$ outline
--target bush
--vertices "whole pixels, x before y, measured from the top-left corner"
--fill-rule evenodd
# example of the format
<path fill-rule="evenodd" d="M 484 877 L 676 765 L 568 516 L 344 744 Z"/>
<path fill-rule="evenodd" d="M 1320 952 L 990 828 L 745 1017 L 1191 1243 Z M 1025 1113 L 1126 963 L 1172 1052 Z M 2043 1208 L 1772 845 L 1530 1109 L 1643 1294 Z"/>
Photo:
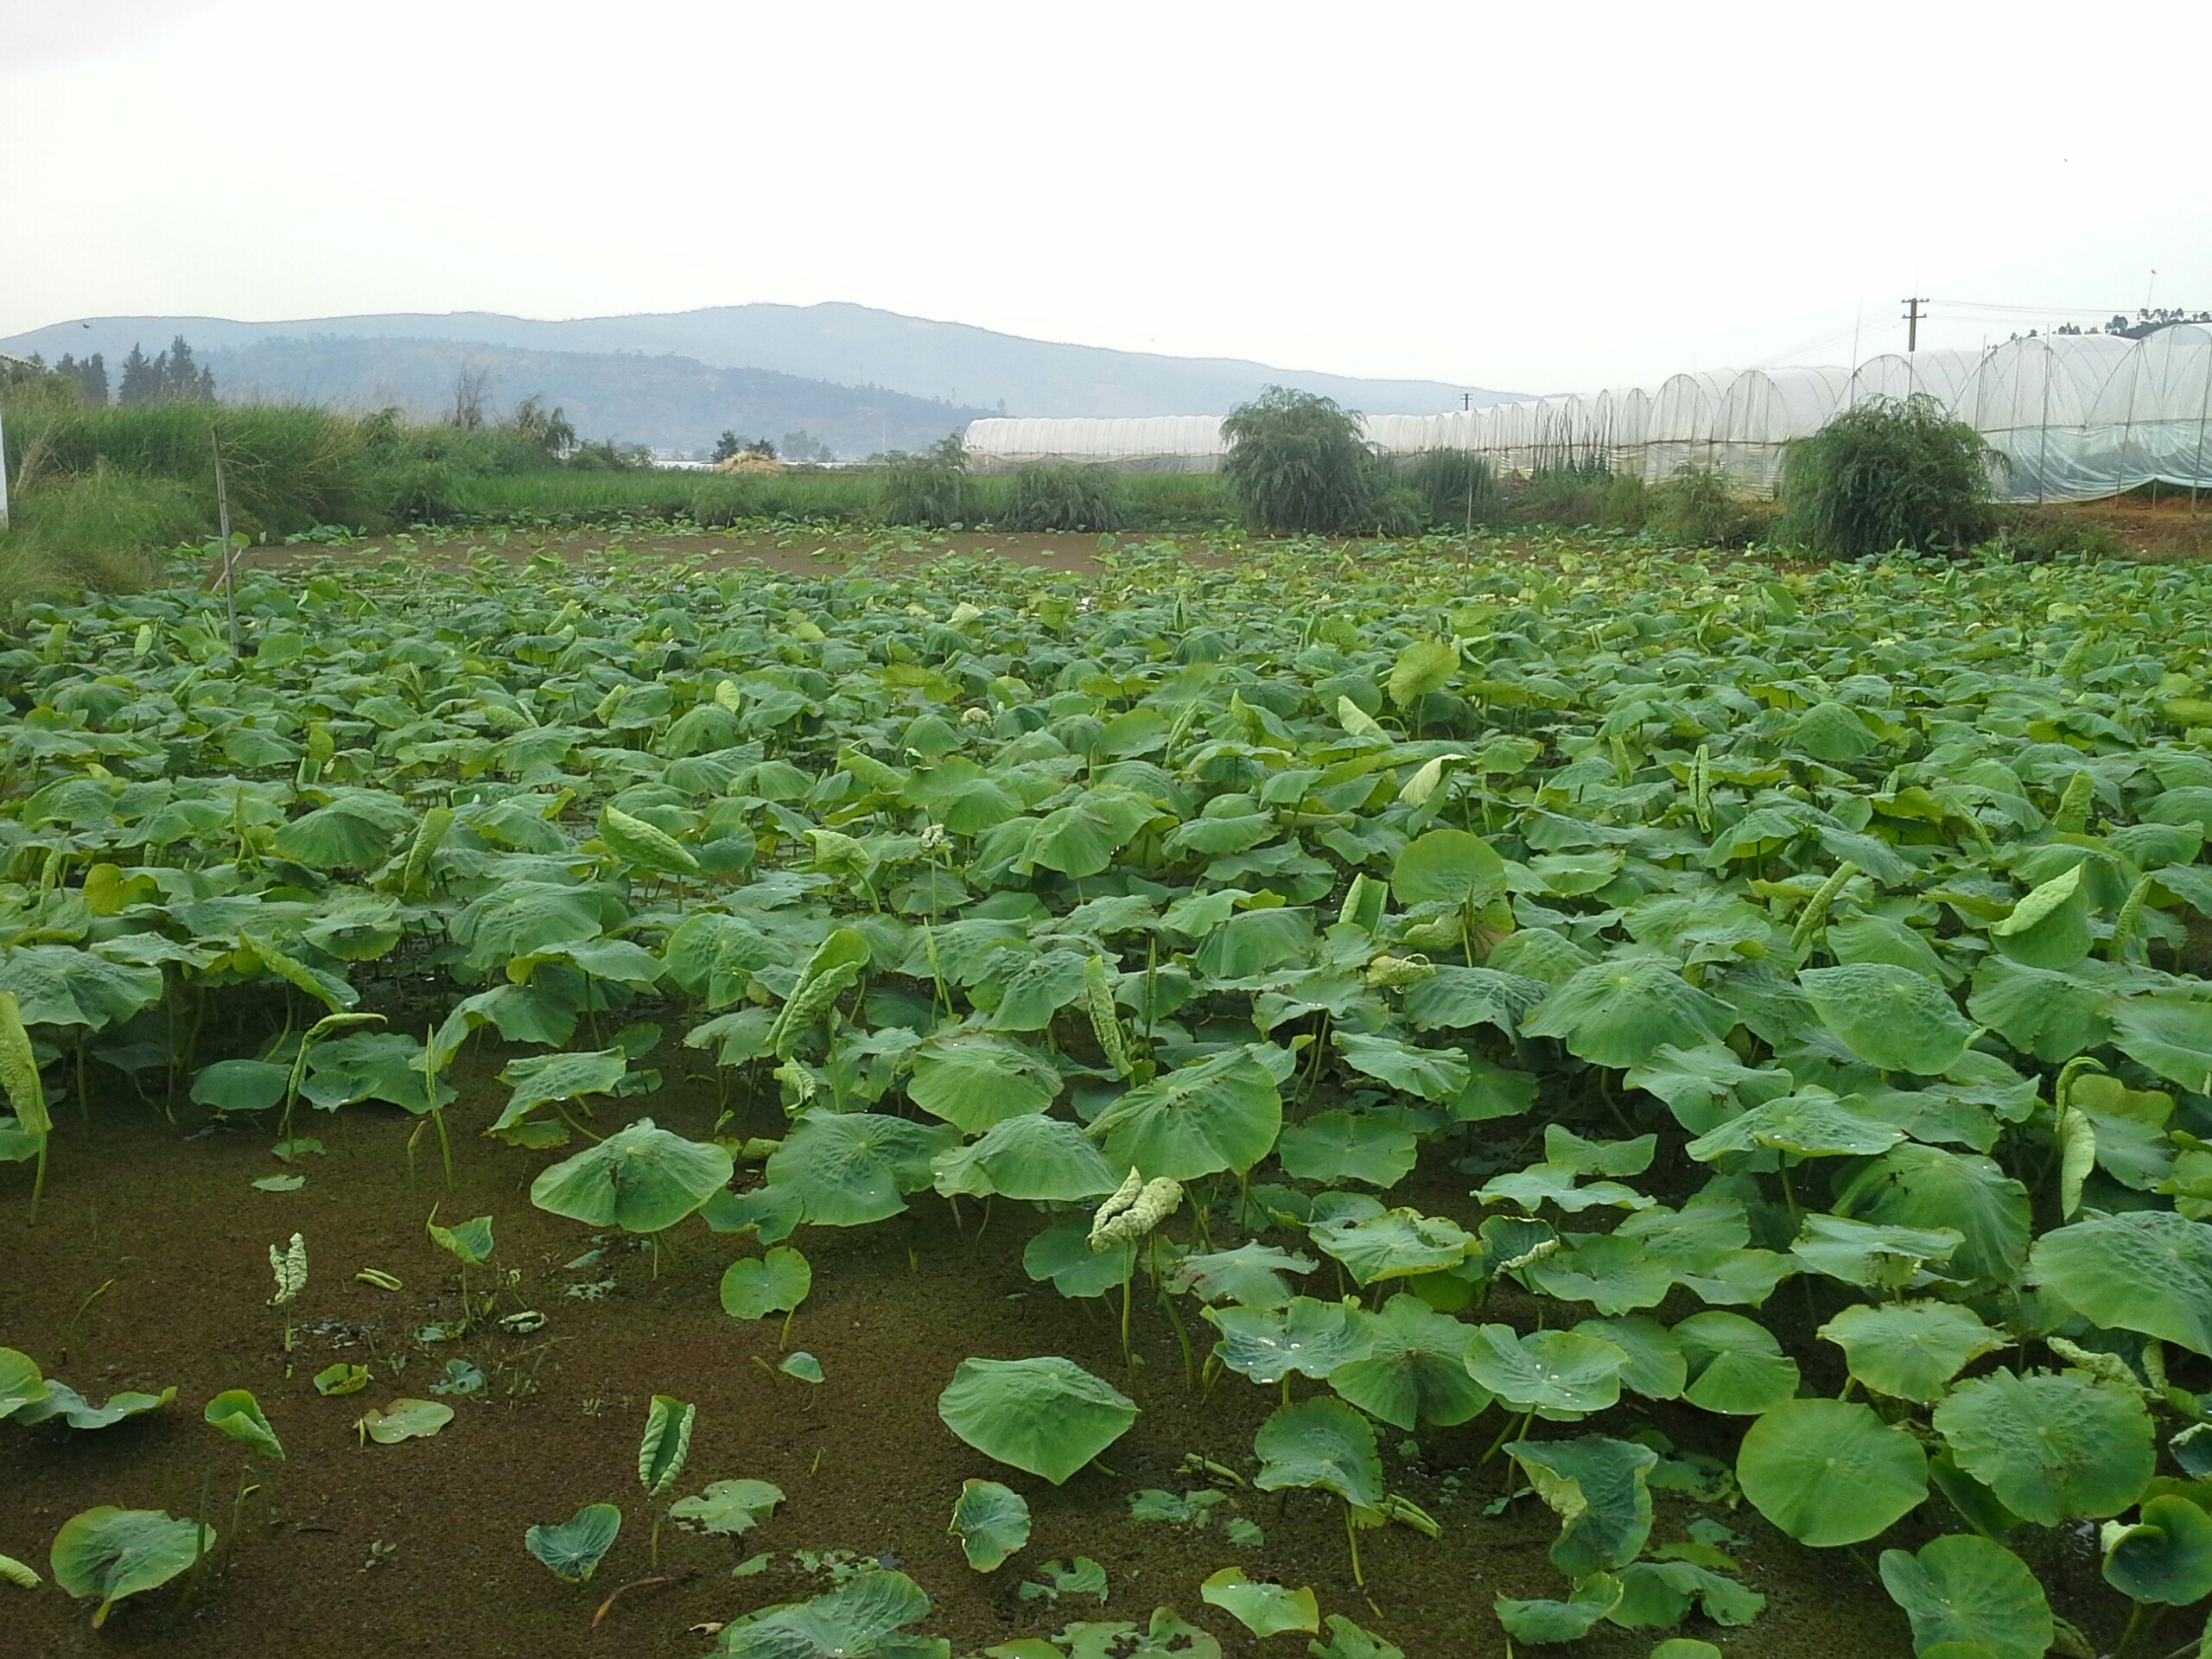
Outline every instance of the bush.
<path fill-rule="evenodd" d="M 1599 524 L 1602 528 L 1637 532 L 1645 527 L 1649 512 L 1649 492 L 1641 474 L 1625 473 L 1612 476 L 1600 502 Z"/>
<path fill-rule="evenodd" d="M 1476 524 L 1492 522 L 1498 517 L 1503 500 L 1489 457 L 1466 449 L 1441 448 L 1422 451 L 1410 470 L 1411 488 L 1420 496 L 1431 523 L 1446 525 L 1455 524 L 1470 530 Z"/>
<path fill-rule="evenodd" d="M 969 480 L 961 435 L 954 433 L 919 454 L 894 452 L 883 456 L 883 469 L 877 480 L 877 514 L 885 524 L 943 528 L 969 521 Z"/>
<path fill-rule="evenodd" d="M 1671 543 L 1694 547 L 1730 545 L 1730 533 L 1743 516 L 1731 493 L 1730 480 L 1719 467 L 1688 462 L 1676 469 L 1674 475 L 1650 491 L 1645 524 L 1649 530 Z"/>
<path fill-rule="evenodd" d="M 2056 509 L 2030 507 L 2003 514 L 1997 533 L 1999 542 L 2020 563 L 2039 563 L 2066 556 L 2094 559 L 2121 556 L 2126 550 L 2119 534 L 2107 524 L 2075 513 Z"/>
<path fill-rule="evenodd" d="M 1222 433 L 1229 448 L 1221 470 L 1249 526 L 1268 533 L 1345 533 L 1375 527 L 1387 483 L 1382 465 L 1365 442 L 1358 416 L 1324 397 L 1269 385 L 1260 397 L 1238 406 L 1223 421 Z"/>
<path fill-rule="evenodd" d="M 1103 466 L 1047 463 L 1024 467 L 1015 479 L 1012 503 L 999 518 L 1005 527 L 1021 531 L 1112 532 L 1126 523 L 1125 496 L 1120 474 Z"/>
<path fill-rule="evenodd" d="M 1992 525 L 1988 447 L 1971 425 L 1949 418 L 1936 401 L 1923 393 L 1902 401 L 1879 398 L 1836 416 L 1813 437 L 1790 446 L 1784 461 L 1783 537 L 1834 558 L 1876 557 L 1900 546 L 1923 553 L 1958 552 L 1987 537 Z"/>

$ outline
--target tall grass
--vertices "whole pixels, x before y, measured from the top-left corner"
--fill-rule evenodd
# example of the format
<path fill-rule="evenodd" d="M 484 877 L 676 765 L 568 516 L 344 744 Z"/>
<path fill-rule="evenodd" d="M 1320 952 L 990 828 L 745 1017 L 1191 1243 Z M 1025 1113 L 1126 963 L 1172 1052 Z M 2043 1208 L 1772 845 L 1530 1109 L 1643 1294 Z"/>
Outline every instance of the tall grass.
<path fill-rule="evenodd" d="M 1410 486 L 1420 495 L 1433 523 L 1446 525 L 1457 524 L 1463 528 L 1496 521 L 1504 503 L 1489 457 L 1473 450 L 1440 448 L 1421 452 L 1409 470 Z"/>
<path fill-rule="evenodd" d="M 1027 467 L 1015 475 L 1012 499 L 995 519 L 1006 528 L 1031 531 L 1056 531 L 1106 532 L 1122 529 L 1126 522 L 1122 476 L 1107 467 L 1049 463 Z"/>

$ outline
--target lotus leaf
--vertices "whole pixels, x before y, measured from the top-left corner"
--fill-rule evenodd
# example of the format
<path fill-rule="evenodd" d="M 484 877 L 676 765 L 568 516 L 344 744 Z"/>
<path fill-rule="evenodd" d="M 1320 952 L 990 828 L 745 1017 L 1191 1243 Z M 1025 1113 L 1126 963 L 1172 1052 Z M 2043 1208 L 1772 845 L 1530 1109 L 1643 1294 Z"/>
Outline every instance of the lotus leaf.
<path fill-rule="evenodd" d="M 1228 1368 L 1259 1383 L 1274 1384 L 1293 1370 L 1321 1381 L 1329 1377 L 1340 1367 L 1370 1356 L 1373 1344 L 1370 1318 L 1354 1306 L 1297 1296 L 1278 1311 L 1240 1306 L 1206 1308 L 1204 1315 L 1224 1332 L 1215 1351 Z"/>
<path fill-rule="evenodd" d="M 601 1503 L 584 1505 L 568 1522 L 550 1525 L 531 1525 L 525 1533 L 525 1544 L 529 1553 L 565 1583 L 587 1584 L 614 1541 L 623 1521 L 620 1509 L 613 1504 Z"/>
<path fill-rule="evenodd" d="M 724 1311 L 736 1319 L 758 1319 L 773 1313 L 794 1310 L 804 1300 L 811 1287 L 810 1266 L 800 1251 L 785 1245 L 769 1249 L 763 1257 L 738 1257 L 725 1271 L 721 1282 L 720 1299 Z"/>
<path fill-rule="evenodd" d="M 938 1154 L 931 1163 L 935 1189 L 942 1194 L 986 1197 L 995 1193 L 1025 1201 L 1074 1202 L 1109 1193 L 1119 1185 L 1111 1166 L 1078 1126 L 1034 1111 L 1001 1119 L 974 1142 Z"/>
<path fill-rule="evenodd" d="M 2026 1565 L 2010 1550 L 1989 1540 L 1967 1534 L 1935 1538 L 1915 1555 L 1899 1548 L 1884 1551 L 1878 1563 L 1884 1586 L 1910 1620 L 1916 1653 L 1924 1656 L 1949 1646 L 1986 1653 L 1993 1659 L 2040 1659 L 2056 1640 L 2055 1624 L 2044 1592 Z"/>
<path fill-rule="evenodd" d="M 1254 1449 L 1262 1465 L 1253 1483 L 1261 1491 L 1303 1487 L 1330 1491 L 1352 1505 L 1374 1510 L 1384 1497 L 1382 1471 L 1372 1427 L 1363 1416 L 1342 1402 L 1322 1395 L 1296 1404 L 1281 1407 L 1272 1413 L 1255 1436 Z"/>
<path fill-rule="evenodd" d="M 1029 1506 L 1020 1496 L 1000 1483 L 970 1478 L 965 1481 L 954 1509 L 950 1531 L 962 1539 L 963 1548 L 970 1567 L 979 1572 L 992 1572 L 1027 1543 L 1032 1531 Z"/>
<path fill-rule="evenodd" d="M 938 1402 L 938 1415 L 960 1439 L 986 1455 L 1060 1485 L 1128 1430 L 1139 1410 L 1126 1396 L 1065 1357 L 1051 1356 L 1015 1361 L 963 1359 Z"/>
<path fill-rule="evenodd" d="M 1948 1071 L 1963 1052 L 1973 1030 L 1942 988 L 1914 969 L 1886 963 L 1863 963 L 1802 971 L 1797 977 L 1823 1025 L 1868 1065 L 1934 1077 Z"/>
<path fill-rule="evenodd" d="M 768 1517 L 785 1498 L 782 1491 L 770 1483 L 755 1479 L 732 1479 L 710 1483 L 700 1495 L 678 1500 L 669 1508 L 670 1517 L 705 1533 L 739 1536 Z"/>
<path fill-rule="evenodd" d="M 765 1166 L 769 1183 L 796 1198 L 804 1219 L 817 1225 L 857 1226 L 884 1219 L 906 1210 L 905 1194 L 930 1187 L 931 1159 L 957 1144 L 958 1132 L 949 1125 L 925 1125 L 883 1114 L 831 1112 L 817 1107 L 802 1113 Z"/>
<path fill-rule="evenodd" d="M 2110 1522 L 2105 1527 L 2103 1573 L 2107 1582 L 2137 1602 L 2188 1606 L 2212 1594 L 2212 1516 L 2187 1497 L 2164 1494 L 2145 1500 L 2137 1522 L 2129 1526 Z"/>
<path fill-rule="evenodd" d="M 2133 1332 L 2177 1344 L 2198 1354 L 2212 1354 L 2212 1225 L 2158 1210 L 2089 1218 L 2048 1233 L 2037 1241 L 2028 1269 L 2031 1281 L 2054 1293 L 2101 1326 Z"/>
<path fill-rule="evenodd" d="M 1706 1409 L 1732 1414 L 1755 1415 L 1766 1412 L 1794 1396 L 1800 1381 L 1797 1363 L 1783 1356 L 1779 1343 L 1765 1327 L 1738 1314 L 1713 1311 L 1690 1316 L 1674 1327 L 1672 1334 L 1681 1348 L 1690 1378 L 1681 1397 Z"/>
<path fill-rule="evenodd" d="M 1649 956 L 1609 958 L 1581 969 L 1560 983 L 1523 1020 L 1521 1029 L 1526 1035 L 1559 1038 L 1572 1053 L 1594 1065 L 1617 1068 L 1643 1067 L 1664 1047 L 1690 1047 L 1722 1039 L 1736 1022 L 1732 1010 L 1709 994 L 1686 982 L 1672 959 Z"/>
<path fill-rule="evenodd" d="M 1060 1075 L 1049 1061 L 1011 1039 L 979 1033 L 966 1033 L 929 1039 L 916 1052 L 909 1094 L 918 1107 L 958 1127 L 965 1135 L 981 1135 L 1005 1119 L 1046 1110 L 1061 1087 Z"/>
<path fill-rule="evenodd" d="M 1446 1427 L 1467 1421 L 1490 1405 L 1491 1396 L 1468 1372 L 1465 1357 L 1475 1334 L 1472 1327 L 1433 1310 L 1417 1296 L 1402 1293 L 1390 1297 L 1380 1312 L 1364 1321 L 1370 1349 L 1366 1356 L 1341 1363 L 1327 1373 L 1331 1387 L 1346 1400 L 1379 1420 L 1411 1433 L 1421 1420 Z"/>
<path fill-rule="evenodd" d="M 192 1521 L 174 1519 L 162 1511 L 130 1510 L 100 1505 L 79 1513 L 64 1523 L 53 1543 L 50 1560 L 54 1580 L 65 1592 L 81 1599 L 98 1598 L 99 1604 L 92 1623 L 99 1628 L 119 1599 L 161 1586 L 193 1566 L 217 1541 L 214 1529 Z"/>
<path fill-rule="evenodd" d="M 1970 1309 L 1943 1301 L 1916 1301 L 1849 1306 L 1821 1328 L 1819 1335 L 1843 1347 L 1851 1375 L 1872 1392 L 1930 1404 L 1942 1397 L 1948 1383 L 1968 1363 L 2004 1345 L 2004 1337 L 1986 1325 Z"/>
<path fill-rule="evenodd" d="M 72 1429 L 84 1431 L 103 1429 L 171 1402 L 178 1391 L 173 1385 L 157 1395 L 137 1391 L 119 1391 L 111 1395 L 98 1408 L 70 1386 L 54 1379 L 47 1379 L 45 1398 L 16 1407 L 11 1420 L 25 1427 L 60 1418 Z"/>
<path fill-rule="evenodd" d="M 286 1454 L 260 1405 L 251 1392 L 243 1389 L 223 1391 L 209 1401 L 204 1411 L 204 1420 L 230 1437 L 272 1459 L 283 1460 Z"/>
<path fill-rule="evenodd" d="M 1285 1171 L 1294 1178 L 1325 1182 L 1350 1179 L 1388 1190 L 1414 1168 L 1417 1154 L 1416 1137 L 1411 1131 L 1389 1118 L 1342 1111 L 1323 1112 L 1282 1130 L 1275 1152 Z"/>
<path fill-rule="evenodd" d="M 1257 1637 L 1263 1638 L 1288 1631 L 1317 1632 L 1320 1630 L 1318 1601 L 1310 1586 L 1293 1591 L 1277 1583 L 1249 1581 L 1241 1568 L 1234 1566 L 1218 1570 L 1202 1582 L 1202 1599 L 1229 1612 Z"/>
<path fill-rule="evenodd" d="M 2007 1508 L 2026 1520 L 2050 1526 L 2074 1517 L 2101 1518 L 2115 1515 L 2138 1499 L 2152 1475 L 2155 1459 L 2151 1421 L 2139 1397 L 2075 1374 L 2023 1376 L 2001 1370 L 1961 1384 L 1936 1407 L 1932 1420 L 1963 1471 L 1989 1488 Z"/>
<path fill-rule="evenodd" d="M 641 1119 L 582 1153 L 541 1173 L 531 1184 L 531 1198 L 537 1207 L 589 1225 L 616 1226 L 641 1235 L 658 1232 L 695 1211 L 729 1181 L 734 1165 L 730 1152 L 715 1144 L 694 1142 L 658 1128 L 650 1118 Z"/>
<path fill-rule="evenodd" d="M 1205 1302 L 1229 1301 L 1259 1309 L 1279 1309 L 1287 1306 L 1293 1294 L 1281 1274 L 1311 1273 L 1317 1264 L 1310 1258 L 1249 1241 L 1235 1249 L 1186 1255 L 1178 1263 L 1169 1287 L 1172 1294 L 1195 1294 Z"/>
<path fill-rule="evenodd" d="M 1553 1564 L 1573 1579 L 1600 1572 L 1618 1572 L 1641 1554 L 1652 1527 L 1653 1508 L 1647 1479 L 1659 1456 L 1648 1447 L 1592 1434 L 1569 1440 L 1510 1442 L 1505 1450 L 1518 1461 L 1541 1498 L 1560 1516 L 1563 1529 L 1549 1551 Z"/>
<path fill-rule="evenodd" d="M 1478 1327 L 1465 1363 L 1474 1379 L 1510 1408 L 1550 1421 L 1573 1421 L 1618 1402 L 1622 1374 L 1629 1363 L 1628 1351 L 1603 1338 L 1560 1331 L 1540 1331 L 1521 1338 L 1508 1325 L 1492 1324 Z"/>
<path fill-rule="evenodd" d="M 1106 1156 L 1116 1165 L 1138 1167 L 1152 1177 L 1186 1181 L 1220 1171 L 1247 1172 L 1274 1147 L 1281 1126 L 1281 1100 L 1274 1075 L 1248 1049 L 1236 1047 L 1182 1067 L 1125 1092 L 1090 1124 L 1090 1134 L 1103 1141 Z"/>
<path fill-rule="evenodd" d="M 1497 1599 L 1496 1614 L 1510 1636 L 1522 1643 L 1535 1645 L 1577 1641 L 1586 1636 L 1620 1604 L 1624 1591 L 1621 1580 L 1611 1574 L 1595 1573 L 1575 1586 L 1570 1600 Z"/>
<path fill-rule="evenodd" d="M 898 1635 L 899 1630 L 927 1617 L 931 1605 L 925 1592 L 904 1573 L 887 1570 L 865 1573 L 807 1602 L 766 1607 L 722 1630 L 721 1652 L 744 1659 L 925 1659 L 933 1653 L 940 1659 L 949 1649 Z"/>
<path fill-rule="evenodd" d="M 1925 1498 L 1928 1459 L 1910 1433 L 1887 1425 L 1865 1404 L 1816 1398 L 1788 1400 L 1758 1419 L 1745 1433 L 1735 1470 L 1745 1495 L 1768 1520 L 1800 1541 L 1819 1548 L 1856 1543 L 1878 1535 Z"/>
<path fill-rule="evenodd" d="M 356 1429 L 368 1439 L 381 1444 L 395 1444 L 408 1439 L 433 1436 L 454 1419 L 453 1408 L 442 1403 L 414 1398 L 400 1398 L 383 1410 L 371 1408 L 355 1423 Z"/>

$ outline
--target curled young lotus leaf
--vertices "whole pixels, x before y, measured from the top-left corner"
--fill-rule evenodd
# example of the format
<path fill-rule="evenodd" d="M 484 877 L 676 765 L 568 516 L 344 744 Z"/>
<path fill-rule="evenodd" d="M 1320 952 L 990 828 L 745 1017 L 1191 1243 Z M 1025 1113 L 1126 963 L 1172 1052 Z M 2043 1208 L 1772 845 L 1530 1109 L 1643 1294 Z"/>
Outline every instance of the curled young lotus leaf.
<path fill-rule="evenodd" d="M 272 1459 L 283 1460 L 285 1452 L 260 1405 L 251 1391 L 240 1389 L 223 1391 L 209 1401 L 203 1414 L 206 1421 L 230 1437 Z"/>
<path fill-rule="evenodd" d="M 1138 1407 L 1125 1395 L 1063 1357 L 1048 1356 L 1014 1361 L 963 1359 L 938 1402 L 939 1416 L 957 1437 L 984 1454 L 1060 1485 L 1126 1433 L 1138 1414 Z"/>
<path fill-rule="evenodd" d="M 655 1395 L 650 1403 L 647 1424 L 639 1446 L 636 1467 L 639 1483 L 650 1496 L 661 1497 L 671 1487 L 685 1466 L 696 1414 L 696 1406 L 668 1396 Z"/>

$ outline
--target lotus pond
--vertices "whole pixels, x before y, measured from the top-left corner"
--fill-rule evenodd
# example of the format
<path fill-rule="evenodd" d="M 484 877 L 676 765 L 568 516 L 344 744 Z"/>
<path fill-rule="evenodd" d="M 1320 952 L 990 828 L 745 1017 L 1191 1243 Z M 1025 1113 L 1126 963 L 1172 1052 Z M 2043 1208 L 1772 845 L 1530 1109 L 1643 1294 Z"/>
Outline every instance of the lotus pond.
<path fill-rule="evenodd" d="M 1195 1659 L 1262 1652 L 1361 1659 L 1564 1650 L 1615 1659 L 1839 1652 L 1962 1659 L 2197 1652 L 2212 1570 L 2212 582 L 2193 567 L 1897 563 L 1803 571 L 1585 544 L 1101 548 L 1088 571 L 830 546 L 805 569 L 548 549 L 245 571 L 234 602 L 199 585 L 18 611 L 0 632 L 0 1609 L 35 1652 L 742 1655 L 755 1659 Z"/>

